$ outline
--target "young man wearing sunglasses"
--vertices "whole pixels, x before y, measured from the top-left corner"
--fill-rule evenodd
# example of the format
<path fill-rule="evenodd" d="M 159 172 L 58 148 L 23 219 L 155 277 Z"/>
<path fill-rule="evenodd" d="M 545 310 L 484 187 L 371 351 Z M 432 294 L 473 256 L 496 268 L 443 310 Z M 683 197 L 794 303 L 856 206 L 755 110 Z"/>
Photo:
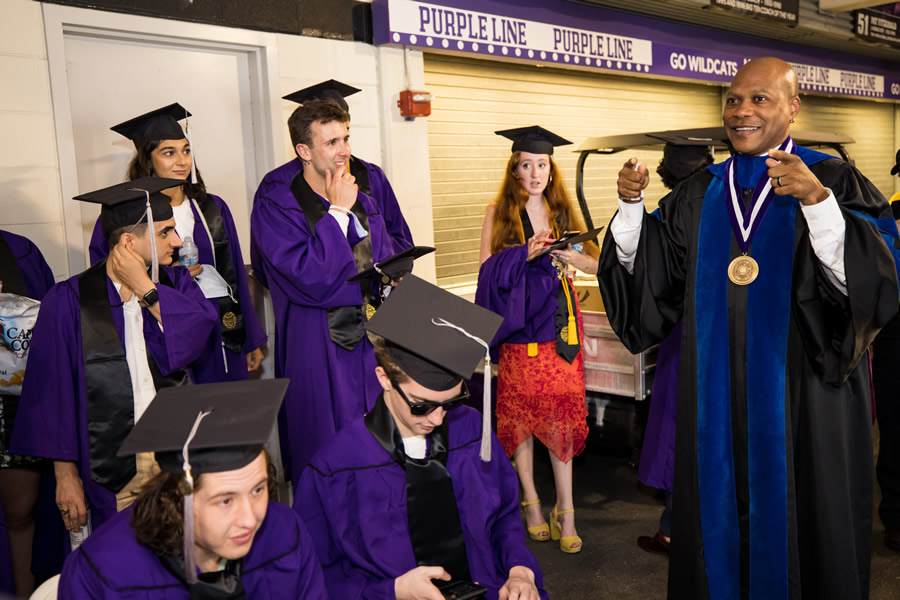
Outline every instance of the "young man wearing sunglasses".
<path fill-rule="evenodd" d="M 483 415 L 461 404 L 470 396 L 464 381 L 485 358 L 487 346 L 502 321 L 501 317 L 408 274 L 366 325 L 375 336 L 376 375 L 383 391 L 371 412 L 342 430 L 314 456 L 300 478 L 294 505 L 314 539 L 330 597 L 343 599 L 372 598 L 443 600 L 442 588 L 449 584 L 471 587 L 477 581 L 486 599 L 535 600 L 546 598 L 537 561 L 525 545 L 525 534 L 518 509 L 517 477 L 495 436 L 483 426 Z"/>

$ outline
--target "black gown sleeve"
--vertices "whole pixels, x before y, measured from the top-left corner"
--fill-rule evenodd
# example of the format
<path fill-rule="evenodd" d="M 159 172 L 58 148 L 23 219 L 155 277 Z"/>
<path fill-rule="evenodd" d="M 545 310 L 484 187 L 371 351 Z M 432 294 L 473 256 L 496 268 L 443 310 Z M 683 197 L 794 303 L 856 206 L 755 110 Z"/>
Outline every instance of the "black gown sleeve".
<path fill-rule="evenodd" d="M 839 385 L 847 379 L 880 329 L 896 314 L 898 306 L 898 284 L 896 267 L 891 253 L 872 220 L 890 216 L 890 208 L 882 195 L 858 170 L 843 161 L 827 160 L 811 166 L 811 170 L 825 186 L 831 188 L 838 202 L 846 223 L 844 257 L 847 282 L 847 296 L 837 290 L 829 280 L 810 243 L 805 219 L 797 219 L 798 232 L 794 260 L 793 315 L 806 351 L 816 373 L 828 384 Z"/>
<path fill-rule="evenodd" d="M 712 176 L 704 171 L 681 183 L 659 203 L 659 210 L 653 214 L 644 213 L 639 244 L 632 275 L 618 261 L 615 241 L 609 227 L 604 240 L 599 261 L 598 278 L 599 286 L 610 325 L 631 353 L 638 353 L 662 341 L 682 316 L 685 288 L 693 258 L 694 248 L 694 229 L 697 225 L 703 196 Z"/>

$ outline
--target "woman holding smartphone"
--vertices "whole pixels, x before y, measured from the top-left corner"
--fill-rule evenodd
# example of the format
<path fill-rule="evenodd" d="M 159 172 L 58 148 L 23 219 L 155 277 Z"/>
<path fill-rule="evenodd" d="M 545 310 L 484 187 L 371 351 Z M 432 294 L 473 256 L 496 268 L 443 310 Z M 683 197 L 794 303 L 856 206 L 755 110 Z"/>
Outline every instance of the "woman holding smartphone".
<path fill-rule="evenodd" d="M 253 308 L 239 240 L 232 216 L 226 203 L 219 197 L 209 193 L 193 160 L 190 141 L 177 121 L 192 115 L 177 102 L 118 124 L 110 129 L 133 141 L 137 150 L 128 167 L 126 178 L 129 182 L 144 176 L 153 176 L 186 180 L 184 185 L 164 191 L 170 198 L 176 224 L 176 232 L 184 243 L 190 237 L 197 251 L 196 264 L 188 258 L 184 245 L 180 250 L 180 264 L 187 266 L 193 276 L 199 279 L 209 302 L 214 304 L 219 314 L 218 328 L 211 334 L 208 351 L 190 367 L 193 383 L 209 383 L 247 379 L 249 371 L 258 370 L 263 357 L 260 347 L 268 340 Z M 100 228 L 99 218 L 90 245 L 90 256 L 92 265 L 107 256 L 109 248 Z"/>
<path fill-rule="evenodd" d="M 567 553 L 579 553 L 583 544 L 575 529 L 571 459 L 583 450 L 587 434 L 581 318 L 569 267 L 596 274 L 598 249 L 593 243 L 585 245 L 585 254 L 571 248 L 544 253 L 545 246 L 572 230 L 584 231 L 583 221 L 569 199 L 558 168 L 551 158 L 553 147 L 572 143 L 538 126 L 496 132 L 513 141 L 512 152 L 497 199 L 488 206 L 482 231 L 477 303 L 504 316 L 504 321 L 492 343 L 492 352 L 499 355 L 497 394 L 497 435 L 515 465 L 523 491 L 522 505 L 529 536 L 536 541 L 560 540 L 560 549 Z M 544 520 L 533 478 L 534 438 L 538 439 L 549 449 L 556 490 L 556 504 L 550 514 L 550 525 Z"/>

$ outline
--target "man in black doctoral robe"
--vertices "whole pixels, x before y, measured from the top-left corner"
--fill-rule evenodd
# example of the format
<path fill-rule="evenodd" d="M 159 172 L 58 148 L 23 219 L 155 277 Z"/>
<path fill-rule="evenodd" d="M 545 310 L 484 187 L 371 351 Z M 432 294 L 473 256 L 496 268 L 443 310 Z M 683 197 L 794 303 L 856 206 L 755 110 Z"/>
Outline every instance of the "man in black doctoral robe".
<path fill-rule="evenodd" d="M 605 239 L 598 277 L 613 328 L 631 351 L 637 352 L 660 341 L 679 318 L 684 318 L 677 418 L 674 512 L 668 598 L 847 599 L 868 598 L 872 504 L 872 440 L 868 364 L 862 358 L 875 334 L 897 311 L 897 277 L 890 251 L 878 232 L 877 220 L 890 218 L 889 206 L 870 182 L 848 163 L 793 144 L 788 131 L 800 108 L 795 72 L 781 59 L 760 57 L 739 69 L 727 94 L 722 118 L 736 155 L 684 181 L 660 203 L 658 216 L 646 215 L 641 202 L 647 168 L 630 159 L 618 175 L 619 210 Z"/>

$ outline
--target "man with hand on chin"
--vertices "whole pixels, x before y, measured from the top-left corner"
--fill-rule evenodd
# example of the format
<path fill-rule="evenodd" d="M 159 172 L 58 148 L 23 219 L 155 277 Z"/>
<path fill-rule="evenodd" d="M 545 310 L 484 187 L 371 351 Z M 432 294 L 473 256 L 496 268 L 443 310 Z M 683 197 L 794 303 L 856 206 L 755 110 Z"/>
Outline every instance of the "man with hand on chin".
<path fill-rule="evenodd" d="M 800 109 L 797 78 L 789 63 L 768 56 L 747 62 L 737 73 L 727 93 L 722 120 L 736 154 L 680 183 L 661 203 L 657 217 L 646 214 L 642 205 L 648 170 L 632 157 L 618 176 L 619 209 L 605 239 L 598 277 L 611 325 L 629 349 L 636 353 L 660 341 L 680 318 L 684 321 L 679 381 L 669 599 L 721 597 L 860 599 L 868 597 L 873 465 L 868 365 L 862 358 L 876 333 L 897 311 L 898 284 L 894 261 L 875 224 L 880 219 L 891 218 L 889 207 L 875 187 L 847 162 L 793 144 L 788 132 Z"/>
<path fill-rule="evenodd" d="M 251 234 L 263 265 L 274 306 L 277 331 L 275 346 L 276 376 L 292 380 L 279 416 L 279 430 L 285 467 L 295 485 L 302 470 L 316 450 L 345 424 L 367 412 L 373 405 L 380 388 L 374 375 L 375 361 L 371 343 L 365 338 L 363 324 L 377 302 L 369 282 L 347 282 L 348 278 L 395 254 L 382 216 L 371 198 L 359 192 L 348 167 L 350 156 L 348 125 L 350 116 L 336 103 L 313 100 L 296 109 L 288 121 L 291 138 L 304 167 L 288 187 L 276 186 L 257 198 L 251 214 Z"/>
<path fill-rule="evenodd" d="M 33 334 L 33 345 L 11 448 L 15 452 L 54 460 L 57 504 L 66 529 L 75 533 L 89 523 L 96 527 L 133 502 L 137 489 L 153 474 L 152 456 L 116 457 L 117 449 L 159 389 L 188 383 L 185 367 L 199 357 L 218 318 L 184 267 L 167 267 L 180 244 L 168 198 L 159 192 L 184 181 L 146 177 L 80 196 L 75 199 L 102 204 L 101 225 L 111 248 L 110 255 L 84 272 L 56 285 L 46 294 Z"/>

